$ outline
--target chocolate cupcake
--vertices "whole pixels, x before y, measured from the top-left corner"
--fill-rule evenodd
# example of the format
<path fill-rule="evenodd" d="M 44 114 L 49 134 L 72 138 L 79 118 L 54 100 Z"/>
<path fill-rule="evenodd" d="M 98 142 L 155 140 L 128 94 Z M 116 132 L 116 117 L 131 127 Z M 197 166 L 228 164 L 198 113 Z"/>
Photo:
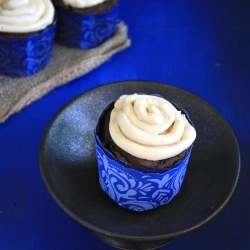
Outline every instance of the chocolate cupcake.
<path fill-rule="evenodd" d="M 21 77 L 33 75 L 43 69 L 49 62 L 51 58 L 54 42 L 56 26 L 55 14 L 55 10 L 50 0 L 1 0 L 0 4 L 0 74 L 1 74 L 13 77 Z"/>
<path fill-rule="evenodd" d="M 105 41 L 112 36 L 115 30 L 118 20 L 118 0 L 84 0 L 80 1 L 72 0 L 51 0 L 56 8 L 58 15 L 58 26 L 56 40 L 61 44 L 69 47 L 81 49 L 87 49 L 95 47 L 99 45 Z"/>
<path fill-rule="evenodd" d="M 143 211 L 154 208 L 168 203 L 176 196 L 180 189 L 184 178 L 193 144 L 196 137 L 196 133 L 192 123 L 186 111 L 181 109 L 159 96 L 153 95 L 135 94 L 121 96 L 117 101 L 108 103 L 98 118 L 95 130 L 96 150 L 98 162 L 100 184 L 102 188 L 116 203 L 125 208 L 137 211 Z"/>

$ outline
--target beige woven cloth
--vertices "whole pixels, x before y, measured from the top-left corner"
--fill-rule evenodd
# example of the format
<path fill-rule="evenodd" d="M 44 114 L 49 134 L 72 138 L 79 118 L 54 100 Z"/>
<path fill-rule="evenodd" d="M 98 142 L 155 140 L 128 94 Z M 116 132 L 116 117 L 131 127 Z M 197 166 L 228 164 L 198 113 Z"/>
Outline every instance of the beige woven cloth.
<path fill-rule="evenodd" d="M 13 114 L 19 111 L 31 103 L 40 98 L 55 88 L 67 83 L 72 80 L 89 72 L 103 63 L 113 56 L 115 54 L 130 46 L 130 41 L 127 34 L 127 27 L 124 23 L 120 23 L 114 35 L 108 40 L 96 48 L 87 50 L 72 49 L 55 44 L 51 61 L 45 69 L 38 73 L 32 76 L 23 78 L 12 78 L 0 75 L 0 123 L 4 122 L 8 118 Z"/>

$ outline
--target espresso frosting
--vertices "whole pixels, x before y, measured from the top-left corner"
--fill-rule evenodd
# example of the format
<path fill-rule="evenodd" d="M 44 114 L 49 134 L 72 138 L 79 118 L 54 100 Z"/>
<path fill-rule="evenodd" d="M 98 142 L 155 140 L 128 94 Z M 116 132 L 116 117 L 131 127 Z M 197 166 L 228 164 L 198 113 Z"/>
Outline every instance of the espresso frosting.
<path fill-rule="evenodd" d="M 112 110 L 110 119 L 109 128 L 110 134 L 114 142 L 121 148 L 128 153 L 141 159 L 154 160 L 154 161 L 166 159 L 177 155 L 191 146 L 196 137 L 196 132 L 194 128 L 187 120 L 184 114 L 179 111 L 168 101 L 158 96 L 134 94 L 121 96 L 115 103 L 114 109 Z"/>
<path fill-rule="evenodd" d="M 63 0 L 63 2 L 67 5 L 69 5 L 76 8 L 82 8 L 91 7 L 104 2 L 107 0 Z"/>
<path fill-rule="evenodd" d="M 53 6 L 50 0 L 0 0 L 0 32 L 11 33 L 26 33 L 39 31 L 44 29 L 52 23 L 54 19 L 55 11 Z"/>

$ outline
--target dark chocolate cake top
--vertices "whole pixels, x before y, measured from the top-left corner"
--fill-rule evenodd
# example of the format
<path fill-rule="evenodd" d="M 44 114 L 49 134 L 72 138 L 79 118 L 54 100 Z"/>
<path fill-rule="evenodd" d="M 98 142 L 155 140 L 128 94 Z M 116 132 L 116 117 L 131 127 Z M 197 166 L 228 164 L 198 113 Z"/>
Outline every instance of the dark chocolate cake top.
<path fill-rule="evenodd" d="M 103 12 L 111 10 L 118 2 L 118 0 L 108 0 L 102 1 L 99 3 L 92 6 L 82 7 L 75 7 L 78 5 L 75 5 L 75 6 L 66 1 L 62 0 L 52 0 L 53 4 L 57 7 L 59 7 L 70 10 L 71 11 L 81 15 L 88 14 L 99 14 Z M 75 1 L 71 1 L 69 2 L 73 2 Z"/>

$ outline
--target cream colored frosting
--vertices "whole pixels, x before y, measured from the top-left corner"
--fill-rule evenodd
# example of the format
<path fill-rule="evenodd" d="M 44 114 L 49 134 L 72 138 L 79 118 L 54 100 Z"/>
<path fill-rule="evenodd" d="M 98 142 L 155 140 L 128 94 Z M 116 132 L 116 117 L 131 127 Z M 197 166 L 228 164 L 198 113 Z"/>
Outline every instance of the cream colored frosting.
<path fill-rule="evenodd" d="M 150 160 L 160 160 L 169 158 L 177 155 L 192 145 L 196 137 L 196 132 L 192 125 L 187 120 L 184 114 L 179 111 L 169 102 L 161 97 L 146 95 L 132 94 L 134 95 L 126 95 L 122 96 L 116 101 L 115 106 L 111 113 L 109 128 L 110 134 L 113 140 L 117 145 L 128 153 L 138 158 Z"/>
<path fill-rule="evenodd" d="M 55 13 L 54 7 L 51 2 L 51 0 L 0 0 L 0 31 L 10 33 L 26 33 L 38 31 L 45 29 L 48 25 L 52 24 L 54 17 L 54 11 Z"/>
<path fill-rule="evenodd" d="M 66 5 L 70 5 L 70 6 L 78 8 L 82 8 L 91 7 L 104 2 L 107 0 L 63 0 L 63 1 Z"/>

